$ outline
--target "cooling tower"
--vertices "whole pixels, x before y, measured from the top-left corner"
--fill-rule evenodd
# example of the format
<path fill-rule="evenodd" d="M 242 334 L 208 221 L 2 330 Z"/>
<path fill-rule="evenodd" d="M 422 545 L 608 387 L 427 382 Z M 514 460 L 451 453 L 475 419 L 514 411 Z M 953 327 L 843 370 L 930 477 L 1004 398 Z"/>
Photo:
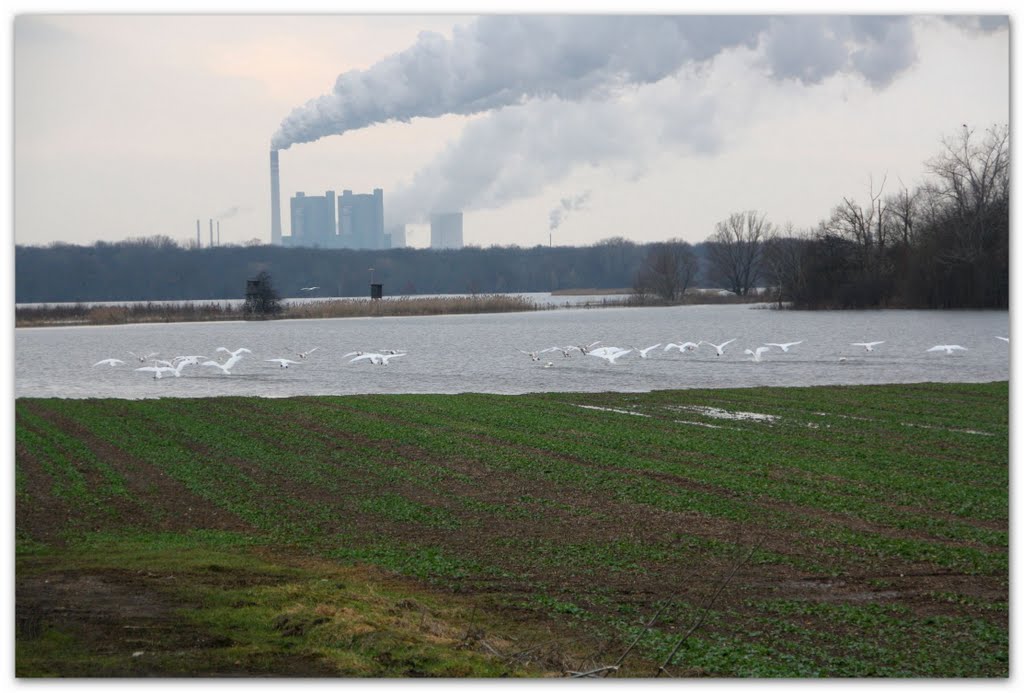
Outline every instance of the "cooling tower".
<path fill-rule="evenodd" d="M 280 188 L 279 171 L 278 150 L 271 150 L 270 155 L 271 191 L 271 245 L 281 245 L 282 241 L 280 199 Z"/>

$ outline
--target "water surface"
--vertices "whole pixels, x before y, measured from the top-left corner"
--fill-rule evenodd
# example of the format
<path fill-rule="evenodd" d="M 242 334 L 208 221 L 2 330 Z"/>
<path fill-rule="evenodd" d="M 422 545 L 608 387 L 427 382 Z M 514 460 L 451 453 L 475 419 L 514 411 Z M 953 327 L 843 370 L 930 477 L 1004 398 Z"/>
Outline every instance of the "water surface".
<path fill-rule="evenodd" d="M 744 305 L 706 305 L 665 308 L 577 308 L 521 313 L 402 317 L 390 317 L 25 328 L 15 329 L 16 397 L 194 397 L 227 395 L 275 397 L 330 394 L 487 392 L 512 394 L 559 391 L 647 391 L 659 389 L 933 382 L 983 382 L 1009 379 L 1010 345 L 994 337 L 1010 335 L 1007 311 L 778 311 Z M 706 345 L 691 354 L 654 348 L 644 360 L 631 353 L 612 365 L 598 358 L 546 353 L 538 363 L 519 352 L 601 341 L 601 345 L 644 348 L 657 343 L 705 340 L 718 343 L 735 338 L 720 358 Z M 163 358 L 196 354 L 224 360 L 220 347 L 251 349 L 228 376 L 211 367 L 185 367 L 182 377 L 156 379 L 135 369 L 128 353 L 159 352 Z M 385 366 L 347 362 L 346 352 L 398 349 L 408 353 Z M 804 340 L 785 354 L 774 348 L 757 364 L 742 352 L 768 342 L 787 342 Z M 289 356 L 318 346 L 306 362 L 286 369 L 264 360 Z M 924 351 L 935 344 L 962 344 L 969 350 L 952 356 Z M 111 357 L 126 359 L 127 365 L 93 367 L 94 362 Z M 885 340 L 871 354 L 850 342 Z"/>

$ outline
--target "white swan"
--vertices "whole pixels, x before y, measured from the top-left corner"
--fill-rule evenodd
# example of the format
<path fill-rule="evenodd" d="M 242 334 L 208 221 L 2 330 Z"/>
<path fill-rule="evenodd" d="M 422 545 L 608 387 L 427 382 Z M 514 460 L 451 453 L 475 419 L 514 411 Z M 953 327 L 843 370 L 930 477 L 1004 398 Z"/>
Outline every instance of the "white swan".
<path fill-rule="evenodd" d="M 146 366 L 134 369 L 137 371 L 148 372 L 153 372 L 156 379 L 162 378 L 164 373 L 172 374 L 176 377 L 180 377 L 180 370 L 172 367 L 164 366 Z"/>
<path fill-rule="evenodd" d="M 548 349 L 537 351 L 526 351 L 519 349 L 516 350 L 530 357 L 532 361 L 540 361 L 539 353 L 543 353 L 549 350 Z"/>
<path fill-rule="evenodd" d="M 222 364 L 213 360 L 208 360 L 200 364 L 201 366 L 216 367 L 220 369 L 225 375 L 231 375 L 231 367 L 235 364 L 230 360 L 224 364 Z"/>
<path fill-rule="evenodd" d="M 744 353 L 752 356 L 752 361 L 758 362 L 762 361 L 761 356 L 764 352 L 770 351 L 770 346 L 760 346 L 755 350 L 745 349 Z"/>
<path fill-rule="evenodd" d="M 669 343 L 665 346 L 664 351 L 668 351 L 673 348 L 676 348 L 681 353 L 684 351 L 695 351 L 699 346 L 698 344 L 690 341 L 679 343 Z"/>
<path fill-rule="evenodd" d="M 113 358 L 109 358 L 100 361 L 94 364 L 93 363 L 93 367 L 104 365 L 108 365 L 112 367 L 125 363 L 124 361 L 119 359 Z"/>
<path fill-rule="evenodd" d="M 955 351 L 966 350 L 968 349 L 959 345 L 936 345 L 926 350 L 926 352 L 932 352 L 945 351 L 946 355 L 951 355 Z"/>
<path fill-rule="evenodd" d="M 298 352 L 299 358 L 304 360 L 308 358 L 308 356 L 318 349 L 320 347 L 314 347 L 304 352 Z"/>
<path fill-rule="evenodd" d="M 798 345 L 804 342 L 802 340 L 794 342 L 786 343 L 765 343 L 766 346 L 773 347 L 771 346 L 779 347 L 783 352 L 787 352 L 790 347 Z"/>
<path fill-rule="evenodd" d="M 1008 337 L 996 336 L 995 338 L 999 339 L 1005 342 L 1009 343 L 1009 341 L 1010 341 Z"/>
<path fill-rule="evenodd" d="M 235 353 L 222 364 L 212 360 L 208 360 L 199 365 L 205 366 L 216 367 L 229 376 L 231 374 L 231 370 L 234 366 L 242 357 L 242 353 Z M 245 351 L 249 351 L 247 348 Z"/>
<path fill-rule="evenodd" d="M 159 355 L 159 352 L 153 352 L 149 354 L 143 356 L 130 351 L 128 353 L 135 357 L 140 362 L 144 362 L 149 359 Z"/>
<path fill-rule="evenodd" d="M 232 351 L 224 347 L 218 347 L 217 350 L 218 352 L 222 351 L 229 354 L 232 358 L 240 356 L 243 353 L 252 353 L 250 349 L 243 347 Z"/>
<path fill-rule="evenodd" d="M 368 359 L 374 365 L 388 365 L 388 361 L 393 358 L 396 358 L 408 355 L 404 353 L 391 354 L 367 353 L 358 356 L 350 361 L 348 363 L 353 363 L 357 361 Z"/>
<path fill-rule="evenodd" d="M 639 353 L 641 358 L 646 359 L 648 358 L 647 353 L 653 349 L 662 345 L 659 343 L 643 349 L 639 349 L 635 347 L 632 348 Z"/>
<path fill-rule="evenodd" d="M 346 354 L 341 357 L 343 358 L 347 358 L 351 356 L 361 356 L 365 353 L 362 351 L 354 351 Z"/>
<path fill-rule="evenodd" d="M 302 362 L 292 360 L 285 358 L 278 358 L 276 359 L 265 359 L 266 362 L 274 362 L 278 363 L 280 368 L 287 368 L 291 365 L 295 364 L 299 364 Z"/>
<path fill-rule="evenodd" d="M 201 359 L 209 358 L 201 355 L 191 355 L 189 356 L 177 356 L 172 359 L 172 366 L 176 367 L 184 365 L 199 365 Z"/>
<path fill-rule="evenodd" d="M 313 286 L 311 287 L 304 287 L 300 288 L 300 292 L 301 291 L 309 292 L 317 289 L 321 287 L 317 286 Z"/>
<path fill-rule="evenodd" d="M 865 348 L 867 352 L 872 352 L 875 346 L 879 345 L 884 343 L 884 339 L 880 341 L 878 341 L 863 343 L 851 343 L 852 346 L 861 346 Z"/>
<path fill-rule="evenodd" d="M 615 363 L 617 359 L 633 351 L 633 349 L 621 349 L 614 347 L 607 347 L 606 350 L 597 350 L 589 351 L 587 355 L 601 358 L 607 361 L 611 364 Z"/>
<path fill-rule="evenodd" d="M 589 353 L 595 346 L 601 343 L 601 339 L 588 345 L 571 346 L 566 349 L 574 349 L 579 351 L 585 355 Z"/>
<path fill-rule="evenodd" d="M 706 344 L 714 348 L 717 352 L 717 356 L 721 356 L 724 354 L 723 350 L 725 346 L 731 343 L 737 339 L 734 338 L 722 343 L 718 345 L 713 344 L 709 342 L 702 340 L 698 344 Z"/>

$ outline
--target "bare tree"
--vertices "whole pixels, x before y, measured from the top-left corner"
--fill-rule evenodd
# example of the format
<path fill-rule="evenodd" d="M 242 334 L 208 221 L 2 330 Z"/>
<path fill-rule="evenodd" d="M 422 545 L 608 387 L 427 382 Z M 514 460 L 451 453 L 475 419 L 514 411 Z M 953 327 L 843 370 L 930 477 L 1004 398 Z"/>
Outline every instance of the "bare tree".
<path fill-rule="evenodd" d="M 644 293 L 653 293 L 666 302 L 677 301 L 682 297 L 697 272 L 697 258 L 690 244 L 679 239 L 672 239 L 666 242 L 650 245 L 643 267 L 638 274 L 635 284 L 640 285 L 645 289 Z"/>
<path fill-rule="evenodd" d="M 708 239 L 708 257 L 712 272 L 719 280 L 724 281 L 735 294 L 745 296 L 759 279 L 764 242 L 772 233 L 773 227 L 762 214 L 752 210 L 741 213 L 733 213 L 727 219 L 716 224 L 716 230 Z"/>
<path fill-rule="evenodd" d="M 946 250 L 947 260 L 955 262 L 972 262 L 983 250 L 998 225 L 991 223 L 993 210 L 1000 217 L 1004 207 L 1008 208 L 1010 151 L 1008 125 L 991 127 L 980 142 L 974 136 L 974 130 L 964 125 L 959 137 L 942 139 L 945 151 L 927 163 L 929 171 L 937 177 L 937 183 L 929 189 L 944 202 L 943 208 L 947 213 L 953 243 Z"/>
<path fill-rule="evenodd" d="M 807 282 L 806 249 L 811 237 L 808 233 L 797 235 L 791 223 L 787 223 L 783 230 L 772 234 L 764 243 L 763 263 L 765 270 L 765 277 L 772 285 L 777 303 L 781 308 L 785 301 L 794 301 L 804 296 Z"/>
<path fill-rule="evenodd" d="M 651 283 L 644 269 L 637 271 L 634 277 L 632 288 L 632 294 L 631 301 L 636 304 L 645 305 L 651 293 Z"/>
<path fill-rule="evenodd" d="M 904 185 L 899 192 L 886 198 L 884 204 L 888 215 L 887 222 L 889 226 L 887 236 L 893 242 L 905 248 L 910 246 L 915 242 L 914 233 L 914 227 L 920 213 L 922 193 L 921 189 L 915 189 L 912 193 Z"/>
<path fill-rule="evenodd" d="M 863 207 L 850 198 L 844 197 L 842 204 L 833 209 L 831 217 L 825 224 L 826 231 L 854 241 L 861 250 L 860 262 L 865 269 L 872 267 L 885 252 L 891 225 L 887 224 L 890 214 L 888 206 L 882 197 L 887 177 L 883 177 L 882 183 L 875 192 L 873 178 L 869 184 L 869 203 Z"/>

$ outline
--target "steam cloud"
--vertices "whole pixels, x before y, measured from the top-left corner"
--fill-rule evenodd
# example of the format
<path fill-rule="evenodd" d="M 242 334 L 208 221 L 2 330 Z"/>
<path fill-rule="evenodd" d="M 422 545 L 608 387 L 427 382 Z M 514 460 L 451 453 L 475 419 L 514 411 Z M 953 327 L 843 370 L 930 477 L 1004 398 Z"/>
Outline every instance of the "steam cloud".
<path fill-rule="evenodd" d="M 436 209 L 483 209 L 534 194 L 582 164 L 618 163 L 640 175 L 647 159 L 666 143 L 697 154 L 714 151 L 719 144 L 714 127 L 715 99 L 684 90 L 679 76 L 699 74 L 724 52 L 740 49 L 750 51 L 755 63 L 772 79 L 814 84 L 840 73 L 858 75 L 874 88 L 885 88 L 917 59 L 911 16 L 537 16 L 486 16 L 454 29 L 452 39 L 424 31 L 412 46 L 369 67 L 340 74 L 332 91 L 292 110 L 272 139 L 272 148 L 280 149 L 380 123 L 446 115 L 488 113 L 467 123 L 460 137 L 389 197 L 388 223 L 420 222 Z M 943 18 L 971 31 L 994 31 L 1007 27 L 1005 16 Z"/>
<path fill-rule="evenodd" d="M 771 21 L 766 17 L 714 16 L 483 16 L 465 27 L 456 27 L 450 40 L 434 32 L 422 32 L 412 47 L 388 57 L 364 71 L 355 70 L 339 75 L 332 91 L 292 111 L 272 139 L 273 150 L 388 121 L 456 114 L 473 114 L 548 96 L 575 100 L 615 91 L 623 85 L 652 83 L 671 74 L 686 62 L 709 60 L 726 47 L 754 43 Z"/>
<path fill-rule="evenodd" d="M 219 220 L 227 219 L 235 216 L 243 212 L 248 211 L 249 207 L 242 207 L 235 205 L 215 216 L 215 218 Z"/>
<path fill-rule="evenodd" d="M 584 208 L 590 197 L 592 191 L 588 190 L 574 197 L 561 198 L 560 205 L 553 209 L 549 214 L 549 230 L 553 231 L 558 228 L 565 216 L 571 211 L 576 211 Z"/>

